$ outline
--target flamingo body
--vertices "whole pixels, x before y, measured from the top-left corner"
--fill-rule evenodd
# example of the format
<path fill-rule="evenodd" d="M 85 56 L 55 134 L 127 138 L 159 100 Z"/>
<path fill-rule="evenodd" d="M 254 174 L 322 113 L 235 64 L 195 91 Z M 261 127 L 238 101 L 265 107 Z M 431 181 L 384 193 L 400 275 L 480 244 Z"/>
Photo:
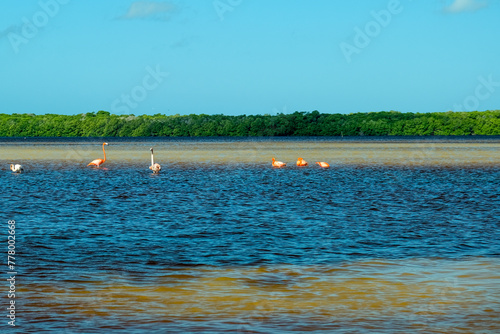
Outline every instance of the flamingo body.
<path fill-rule="evenodd" d="M 276 161 L 274 157 L 272 159 L 272 166 L 275 167 L 282 167 L 286 166 L 286 163 L 280 161 Z"/>
<path fill-rule="evenodd" d="M 24 170 L 22 166 L 23 165 L 18 164 L 11 164 L 10 167 L 10 169 L 13 171 L 11 172 L 20 173 Z"/>
<path fill-rule="evenodd" d="M 327 168 L 331 166 L 327 163 L 325 162 L 316 162 L 316 164 L 317 164 L 321 167 L 323 168 Z"/>
<path fill-rule="evenodd" d="M 308 166 L 307 160 L 306 162 L 303 158 L 299 157 L 296 164 L 298 165 L 296 166 Z"/>
<path fill-rule="evenodd" d="M 152 173 L 159 173 L 161 170 L 161 165 L 157 163 L 154 164 L 148 168 L 150 169 L 154 172 Z"/>
<path fill-rule="evenodd" d="M 87 165 L 88 166 L 92 165 L 98 167 L 106 161 L 103 159 L 96 159 L 94 160 Z"/>
<path fill-rule="evenodd" d="M 104 159 L 96 159 L 90 162 L 87 166 L 94 165 L 92 166 L 100 167 L 106 160 L 106 156 L 104 146 L 109 144 L 107 143 L 103 143 L 102 146 L 103 151 Z"/>

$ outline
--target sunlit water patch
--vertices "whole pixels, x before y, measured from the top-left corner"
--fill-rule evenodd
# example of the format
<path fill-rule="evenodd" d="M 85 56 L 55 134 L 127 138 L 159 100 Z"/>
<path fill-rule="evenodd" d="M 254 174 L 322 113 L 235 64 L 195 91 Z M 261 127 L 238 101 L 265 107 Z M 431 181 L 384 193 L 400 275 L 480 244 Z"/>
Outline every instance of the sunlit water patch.
<path fill-rule="evenodd" d="M 154 323 L 159 327 L 189 332 L 198 327 L 223 332 L 285 332 L 289 330 L 320 331 L 336 330 L 348 332 L 392 331 L 438 333 L 442 331 L 463 332 L 494 331 L 500 328 L 499 300 L 500 266 L 498 259 L 475 258 L 460 260 L 431 259 L 375 260 L 341 262 L 336 264 L 308 266 L 300 265 L 273 265 L 245 267 L 210 266 L 157 268 L 140 274 L 126 274 L 107 271 L 92 275 L 91 270 L 77 279 L 27 284 L 22 291 L 27 328 L 36 328 L 37 318 L 51 329 L 81 328 L 85 324 L 96 329 L 105 326 L 139 332 Z M 51 319 L 39 318 L 41 314 L 51 314 Z"/>

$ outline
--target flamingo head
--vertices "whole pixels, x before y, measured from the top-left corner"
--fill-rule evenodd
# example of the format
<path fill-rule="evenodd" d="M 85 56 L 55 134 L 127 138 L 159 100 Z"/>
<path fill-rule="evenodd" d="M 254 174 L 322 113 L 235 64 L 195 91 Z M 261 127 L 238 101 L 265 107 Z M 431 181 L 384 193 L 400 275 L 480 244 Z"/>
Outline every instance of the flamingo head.
<path fill-rule="evenodd" d="M 150 148 L 150 150 L 153 154 L 153 148 Z"/>
<path fill-rule="evenodd" d="M 273 162 L 275 162 L 275 158 L 273 156 L 272 161 Z"/>
<path fill-rule="evenodd" d="M 10 164 L 10 169 L 13 170 L 14 170 L 14 165 L 12 164 Z"/>
<path fill-rule="evenodd" d="M 104 144 L 103 142 L 103 145 L 107 145 L 109 144 L 105 142 Z"/>

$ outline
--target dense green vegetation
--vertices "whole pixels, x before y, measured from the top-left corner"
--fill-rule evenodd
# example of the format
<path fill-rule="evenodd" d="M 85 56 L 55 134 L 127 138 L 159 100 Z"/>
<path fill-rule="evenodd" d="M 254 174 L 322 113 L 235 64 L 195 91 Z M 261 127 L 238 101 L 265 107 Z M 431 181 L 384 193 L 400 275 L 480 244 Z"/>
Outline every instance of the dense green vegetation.
<path fill-rule="evenodd" d="M 316 111 L 308 112 L 297 112 L 290 114 L 264 115 L 245 115 L 235 116 L 196 114 L 167 116 L 161 114 L 136 116 L 132 115 L 113 115 L 105 111 L 75 115 L 65 115 L 47 114 L 43 115 L 25 114 L 0 114 L 0 137 L 49 137 L 160 136 L 342 136 L 375 136 L 390 135 L 397 136 L 454 135 L 500 135 L 500 110 L 479 112 L 409 113 L 403 113 L 394 111 L 346 114 L 327 114 Z"/>

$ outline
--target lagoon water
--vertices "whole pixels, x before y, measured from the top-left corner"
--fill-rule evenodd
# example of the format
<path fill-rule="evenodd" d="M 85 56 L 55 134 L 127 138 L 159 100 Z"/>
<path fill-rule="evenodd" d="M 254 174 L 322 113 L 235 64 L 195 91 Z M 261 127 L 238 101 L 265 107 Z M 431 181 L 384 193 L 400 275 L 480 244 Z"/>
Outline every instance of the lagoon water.
<path fill-rule="evenodd" d="M 439 138 L 421 139 L 381 138 L 191 139 L 107 138 L 107 161 L 100 170 L 85 165 L 94 158 L 102 158 L 101 139 L 0 139 L 1 218 L 5 237 L 9 220 L 16 221 L 16 331 L 20 333 L 146 333 L 292 333 L 500 333 L 500 137 L 484 138 Z M 164 170 L 155 176 L 149 169 L 151 146 L 155 148 L 155 157 Z M 9 163 L 23 163 L 26 172 L 12 175 Z M 270 162 L 272 156 L 290 164 L 282 169 L 272 168 Z M 2 328 L 7 328 L 7 297 L 4 291 Z M 303 169 L 294 165 L 299 155 L 311 164 Z M 313 161 L 328 161 L 332 168 L 320 169 Z"/>

